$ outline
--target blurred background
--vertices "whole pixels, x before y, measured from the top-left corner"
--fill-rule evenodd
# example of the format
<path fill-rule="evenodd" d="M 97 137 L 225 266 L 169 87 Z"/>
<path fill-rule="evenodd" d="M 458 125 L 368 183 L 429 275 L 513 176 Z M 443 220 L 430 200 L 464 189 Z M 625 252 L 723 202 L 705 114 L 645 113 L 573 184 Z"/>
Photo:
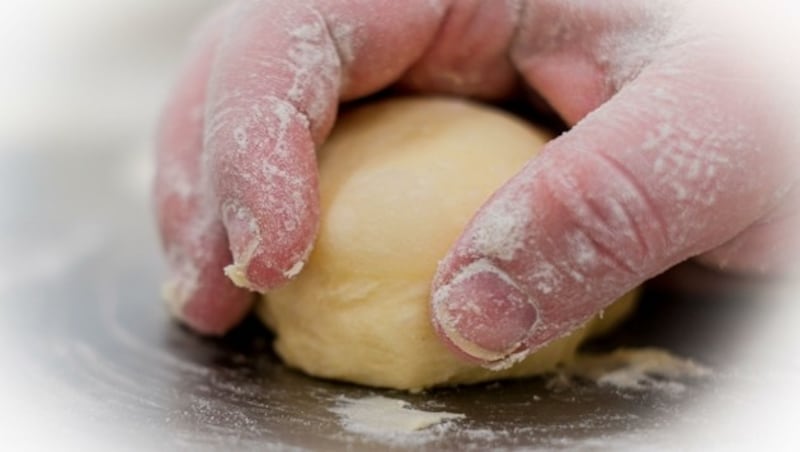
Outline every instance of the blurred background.
<path fill-rule="evenodd" d="M 314 381 L 282 369 L 269 353 L 269 344 L 246 332 L 221 342 L 201 340 L 170 323 L 159 301 L 158 288 L 163 271 L 148 200 L 153 161 L 153 138 L 160 108 L 170 88 L 194 24 L 220 1 L 204 0 L 170 2 L 159 0 L 3 0 L 0 4 L 0 328 L 0 449 L 7 445 L 34 450 L 98 449 L 256 449 L 266 445 L 370 450 L 398 445 L 370 442 L 344 432 L 325 406 L 342 394 L 372 394 L 369 390 Z M 603 448 L 611 444 L 618 448 L 751 448 L 768 444 L 779 449 L 800 448 L 796 409 L 800 399 L 799 315 L 796 288 L 718 275 L 688 264 L 654 282 L 654 291 L 673 311 L 646 310 L 640 328 L 629 328 L 629 335 L 651 338 L 645 345 L 672 345 L 716 368 L 712 379 L 674 403 L 657 396 L 584 392 L 573 397 L 553 396 L 539 383 L 526 388 L 508 383 L 507 396 L 455 390 L 405 398 L 417 404 L 476 414 L 472 431 L 451 433 L 476 447 Z M 520 399 L 546 401 L 544 406 L 519 405 Z M 474 432 L 497 434 L 481 440 Z"/>
<path fill-rule="evenodd" d="M 3 59 L 0 88 L 3 151 L 9 152 L 24 146 L 28 148 L 60 147 L 65 153 L 103 147 L 112 152 L 148 143 L 158 110 L 171 83 L 192 25 L 218 2 L 207 0 L 168 2 L 152 0 L 119 0 L 112 3 L 96 0 L 73 0 L 66 2 L 54 0 L 4 0 L 0 5 L 0 55 Z"/>
<path fill-rule="evenodd" d="M 109 296 L 103 287 L 119 284 L 145 286 L 135 298 L 152 307 L 144 312 L 162 313 L 157 290 L 161 270 L 148 198 L 153 167 L 153 138 L 160 108 L 172 83 L 193 25 L 219 2 L 210 0 L 173 1 L 147 0 L 3 0 L 0 4 L 0 242 L 0 412 L 0 449 L 11 450 L 105 450 L 122 436 L 98 425 L 98 419 L 113 418 L 114 404 L 99 411 L 86 401 L 114 400 L 99 389 L 103 386 L 125 387 L 110 376 L 105 383 L 77 376 L 72 366 L 90 376 L 110 372 L 95 355 L 98 344 L 109 343 L 109 338 L 92 334 L 109 328 L 109 321 L 99 313 Z M 99 281 L 127 273 L 142 275 L 142 279 L 104 284 Z M 142 262 L 138 269 L 126 268 L 124 262 Z M 160 330 L 137 328 L 146 335 Z M 76 336 L 75 331 L 86 331 L 89 337 Z M 120 450 L 134 447 L 121 442 Z M 125 355 L 113 349 L 111 355 Z"/>

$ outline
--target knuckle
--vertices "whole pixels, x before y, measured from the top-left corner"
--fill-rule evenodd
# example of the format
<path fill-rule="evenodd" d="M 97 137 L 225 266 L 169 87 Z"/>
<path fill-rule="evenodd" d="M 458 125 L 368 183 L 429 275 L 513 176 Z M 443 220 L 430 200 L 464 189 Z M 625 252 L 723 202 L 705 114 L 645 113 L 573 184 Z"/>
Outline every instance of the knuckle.
<path fill-rule="evenodd" d="M 573 158 L 569 164 L 557 165 L 554 169 L 543 174 L 544 188 L 559 211 L 559 216 L 566 222 L 560 236 L 570 261 L 577 267 L 589 271 L 598 267 L 611 267 L 617 271 L 633 275 L 640 275 L 648 269 L 652 261 L 659 258 L 666 248 L 666 228 L 657 207 L 648 194 L 647 187 L 636 175 L 614 159 L 597 152 L 591 152 Z"/>

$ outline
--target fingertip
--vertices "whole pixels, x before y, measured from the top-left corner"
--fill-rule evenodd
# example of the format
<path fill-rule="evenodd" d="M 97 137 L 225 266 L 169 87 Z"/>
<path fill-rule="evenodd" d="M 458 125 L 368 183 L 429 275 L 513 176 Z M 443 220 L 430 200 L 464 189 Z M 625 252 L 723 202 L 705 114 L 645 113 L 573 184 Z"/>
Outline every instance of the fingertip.
<path fill-rule="evenodd" d="M 262 252 L 255 254 L 250 260 L 236 261 L 224 268 L 224 274 L 231 283 L 240 288 L 263 293 L 278 287 L 297 277 L 306 264 L 310 250 L 288 259 L 283 259 L 278 255 L 280 250 L 266 249 Z M 282 265 L 276 265 L 275 260 L 281 260 L 287 262 Z"/>
<path fill-rule="evenodd" d="M 238 287 L 260 292 L 265 292 L 280 286 L 297 276 L 305 265 L 312 248 L 317 227 L 318 215 L 315 209 L 309 209 L 300 218 L 287 222 L 280 219 L 284 211 L 269 204 L 260 207 L 259 214 L 253 214 L 254 210 L 235 203 L 228 203 L 223 209 L 223 222 L 227 231 L 233 262 L 224 268 L 224 273 L 228 280 Z"/>
<path fill-rule="evenodd" d="M 539 309 L 535 302 L 511 278 L 508 274 L 486 259 L 479 259 L 455 271 L 449 282 L 436 288 L 432 297 L 433 322 L 437 332 L 449 347 L 459 355 L 469 360 L 491 368 L 505 368 L 524 357 L 530 348 L 529 341 L 539 325 Z"/>
<path fill-rule="evenodd" d="M 239 323 L 249 311 L 252 305 L 252 293 L 235 286 L 221 271 L 230 261 L 230 253 L 222 224 L 216 217 L 203 210 L 195 211 L 192 216 L 179 222 L 180 228 L 172 239 L 166 243 L 165 254 L 168 274 L 162 287 L 161 295 L 170 313 L 179 321 L 201 334 L 218 336 L 224 334 Z"/>
<path fill-rule="evenodd" d="M 223 276 L 190 278 L 174 274 L 163 284 L 161 294 L 171 314 L 179 321 L 200 334 L 212 336 L 221 336 L 237 325 L 247 315 L 252 305 L 254 295 L 235 286 Z"/>
<path fill-rule="evenodd" d="M 230 202 L 224 204 L 222 209 L 223 215 L 222 219 L 228 236 L 229 246 L 234 262 L 224 268 L 224 273 L 236 286 L 253 290 L 259 289 L 250 282 L 247 274 L 250 263 L 263 242 L 261 230 L 252 213 L 248 208 Z"/>
<path fill-rule="evenodd" d="M 253 294 L 241 290 L 234 286 L 237 292 L 222 296 L 228 301 L 225 310 L 219 310 L 214 307 L 214 303 L 210 301 L 195 300 L 194 302 L 186 303 L 184 309 L 175 317 L 199 334 L 210 336 L 223 336 L 240 323 L 251 309 L 253 302 Z"/>

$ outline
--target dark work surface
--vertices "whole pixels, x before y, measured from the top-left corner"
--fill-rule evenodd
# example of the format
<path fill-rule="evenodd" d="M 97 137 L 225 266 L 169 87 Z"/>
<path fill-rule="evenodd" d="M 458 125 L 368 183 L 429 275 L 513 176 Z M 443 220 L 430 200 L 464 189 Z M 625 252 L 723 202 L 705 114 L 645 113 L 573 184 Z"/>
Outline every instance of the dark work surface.
<path fill-rule="evenodd" d="M 309 378 L 284 367 L 271 352 L 269 334 L 252 318 L 223 340 L 201 339 L 171 321 L 159 300 L 159 285 L 163 271 L 146 196 L 146 163 L 135 157 L 109 154 L 40 153 L 33 151 L 0 156 L 0 271 L 0 358 L 4 363 L 4 426 L 33 449 L 48 444 L 87 445 L 98 448 L 176 450 L 293 448 L 371 450 L 387 448 L 474 449 L 499 448 L 587 449 L 700 447 L 708 443 L 723 447 L 737 445 L 722 437 L 685 433 L 713 430 L 726 411 L 763 400 L 727 392 L 729 382 L 758 375 L 758 369 L 746 359 L 748 346 L 761 331 L 750 326 L 767 322 L 775 309 L 759 295 L 768 282 L 727 276 L 687 263 L 649 283 L 637 313 L 612 335 L 587 346 L 598 352 L 621 346 L 658 346 L 705 364 L 716 371 L 712 378 L 689 382 L 685 392 L 626 391 L 585 382 L 565 388 L 553 388 L 547 377 L 455 388 L 412 394 L 377 390 Z M 363 436 L 347 430 L 331 409 L 342 397 L 357 398 L 377 394 L 408 400 L 414 408 L 462 413 L 467 417 L 450 428 L 403 439 Z M 790 379 L 797 376 L 796 359 L 777 374 Z"/>

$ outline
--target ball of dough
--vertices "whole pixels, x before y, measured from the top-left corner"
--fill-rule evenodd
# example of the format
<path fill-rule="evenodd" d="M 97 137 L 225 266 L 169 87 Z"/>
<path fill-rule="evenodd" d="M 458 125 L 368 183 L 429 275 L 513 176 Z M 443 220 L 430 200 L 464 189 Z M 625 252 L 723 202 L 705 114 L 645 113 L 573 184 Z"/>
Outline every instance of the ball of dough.
<path fill-rule="evenodd" d="M 551 138 L 548 134 L 499 110 L 465 101 L 440 98 L 407 98 L 377 102 L 343 114 L 327 143 L 319 151 L 321 222 L 315 247 L 302 273 L 287 285 L 268 294 L 259 306 L 259 314 L 276 334 L 275 351 L 290 365 L 311 375 L 382 387 L 416 390 L 437 385 L 467 383 L 541 373 L 570 358 L 591 330 L 585 327 L 545 347 L 511 368 L 495 372 L 460 360 L 441 344 L 430 322 L 429 296 L 435 268 L 476 210 Z M 613 323 L 629 308 L 630 300 L 607 312 L 604 323 Z"/>

